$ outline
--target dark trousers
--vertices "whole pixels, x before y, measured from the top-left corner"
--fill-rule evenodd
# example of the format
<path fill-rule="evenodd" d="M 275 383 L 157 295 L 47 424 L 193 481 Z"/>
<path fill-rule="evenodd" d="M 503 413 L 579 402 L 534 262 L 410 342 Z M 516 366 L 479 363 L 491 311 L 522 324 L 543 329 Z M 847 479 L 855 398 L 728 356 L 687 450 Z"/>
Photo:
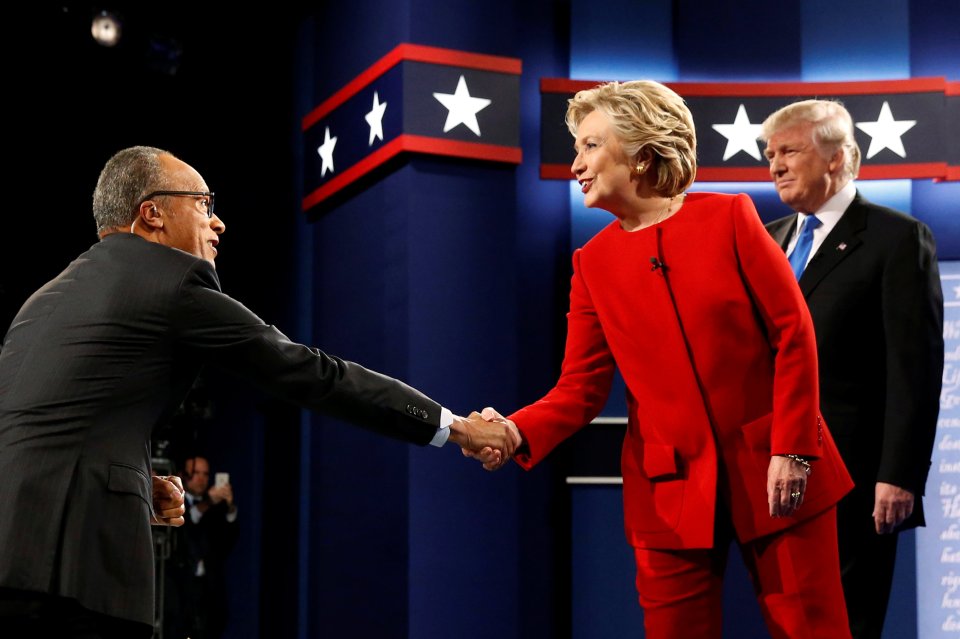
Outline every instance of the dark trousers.
<path fill-rule="evenodd" d="M 855 490 L 838 503 L 837 511 L 839 552 L 841 570 L 841 578 L 846 601 L 851 632 L 854 639 L 881 639 L 882 632 L 892 585 L 898 538 L 897 534 L 880 535 L 876 533 L 872 513 L 874 505 L 874 485 Z"/>
<path fill-rule="evenodd" d="M 0 634 L 7 639 L 149 639 L 153 634 L 153 627 L 146 624 L 117 618 L 87 610 L 74 600 L 45 594 L 11 589 L 0 588 Z"/>

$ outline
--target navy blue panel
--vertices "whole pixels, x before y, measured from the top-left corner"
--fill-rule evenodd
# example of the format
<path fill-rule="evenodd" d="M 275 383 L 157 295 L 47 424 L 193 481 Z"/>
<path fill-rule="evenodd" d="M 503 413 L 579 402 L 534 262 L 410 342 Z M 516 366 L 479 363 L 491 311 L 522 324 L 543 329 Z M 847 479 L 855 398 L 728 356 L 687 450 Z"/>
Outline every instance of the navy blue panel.
<path fill-rule="evenodd" d="M 308 636 L 357 636 L 406 637 L 408 573 L 407 445 L 319 416 L 313 417 L 309 564 L 311 569 Z M 406 292 L 391 275 L 403 267 L 402 258 L 387 249 L 407 240 L 388 223 L 396 211 L 387 204 L 396 196 L 387 183 L 377 182 L 360 196 L 319 218 L 310 230 L 314 240 L 314 339 L 326 350 L 391 375 L 406 377 L 406 371 L 392 344 L 406 345 L 407 318 L 403 307 L 393 301 L 406 299 Z"/>
<path fill-rule="evenodd" d="M 916 528 L 898 534 L 894 582 L 891 591 L 887 614 L 882 639 L 905 639 L 917 637 L 918 629 L 918 595 L 916 578 L 917 570 Z"/>
<path fill-rule="evenodd" d="M 313 98 L 310 108 L 315 107 L 401 43 L 411 41 L 408 3 L 383 0 L 352 0 L 348 2 L 323 2 L 318 14 L 306 21 L 304 33 L 312 48 L 308 62 L 315 67 L 311 79 L 312 87 L 307 86 L 308 96 Z M 297 115 L 306 115 L 306 111 Z"/>
<path fill-rule="evenodd" d="M 834 0 L 805 0 L 802 4 L 802 31 L 803 81 L 828 81 L 907 78 L 910 72 L 909 49 L 910 32 L 909 21 L 909 0 L 847 0 L 841 3 Z"/>
<path fill-rule="evenodd" d="M 639 605 L 635 587 L 635 564 L 632 550 L 625 539 L 623 524 L 622 486 L 587 485 L 571 487 L 572 499 L 572 555 L 571 622 L 573 639 L 607 639 L 613 637 L 645 637 L 642 611 Z"/>
<path fill-rule="evenodd" d="M 960 182 L 951 182 L 937 183 L 917 180 L 912 183 L 912 214 L 930 226 L 936 240 L 938 257 L 942 260 L 960 260 Z"/>
<path fill-rule="evenodd" d="M 948 95 L 946 98 L 946 124 L 944 132 L 947 147 L 946 156 L 948 164 L 954 167 L 960 167 L 960 95 Z"/>
<path fill-rule="evenodd" d="M 410 379 L 460 415 L 490 404 L 506 410 L 515 405 L 517 347 L 515 333 L 508 328 L 516 324 L 514 266 L 510 258 L 515 252 L 515 166 L 483 162 L 465 162 L 419 156 L 392 178 L 407 195 L 404 209 L 395 208 L 392 226 L 405 227 L 407 260 L 401 277 L 406 279 Z M 410 534 L 410 637 L 455 636 L 480 639 L 490 635 L 483 621 L 492 610 L 503 623 L 500 631 L 505 638 L 517 637 L 519 602 L 515 578 L 504 579 L 502 571 L 488 569 L 500 562 L 516 566 L 518 552 L 516 535 L 500 533 L 501 526 L 516 527 L 517 511 L 515 484 L 520 471 L 514 466 L 491 477 L 452 446 L 452 450 L 411 450 L 409 486 Z M 485 611 L 463 605 L 466 592 L 483 593 Z"/>
<path fill-rule="evenodd" d="M 518 75 L 414 62 L 404 64 L 404 89 L 405 97 L 404 120 L 404 132 L 422 136 L 515 147 L 519 145 L 519 79 Z M 476 114 L 480 135 L 476 134 L 463 124 L 459 124 L 447 132 L 443 131 L 449 111 L 433 94 L 454 94 L 462 76 L 471 97 L 487 99 L 492 101 Z"/>
<path fill-rule="evenodd" d="M 517 4 L 511 0 L 488 0 L 481 2 L 470 0 L 408 0 L 409 9 L 411 41 L 420 44 L 436 46 L 477 53 L 514 57 L 523 25 L 517 21 Z"/>
<path fill-rule="evenodd" d="M 910 4 L 910 67 L 913 76 L 943 76 L 952 81 L 960 80 L 960 39 L 956 36 L 960 28 L 960 3 L 940 0 L 912 0 Z M 913 214 L 931 226 L 937 242 L 938 257 L 942 260 L 960 260 L 960 182 L 934 184 L 928 181 L 916 180 L 912 186 Z M 957 155 L 960 151 L 960 114 L 957 106 L 960 102 L 960 97 L 950 97 L 953 129 L 948 130 L 951 163 L 960 165 Z"/>
<path fill-rule="evenodd" d="M 960 29 L 960 3 L 952 0 L 911 0 L 909 4 L 909 45 L 910 74 L 914 77 L 942 76 L 955 81 L 960 80 L 960 38 L 956 37 Z"/>
<path fill-rule="evenodd" d="M 403 105 L 402 66 L 397 65 L 318 122 L 303 132 L 304 158 L 304 190 L 307 194 L 346 170 L 402 133 Z M 383 139 L 370 140 L 370 128 L 364 117 L 372 108 L 375 91 L 380 104 L 386 103 L 387 107 L 382 117 Z M 322 162 L 318 149 L 323 144 L 328 130 L 330 138 L 337 138 L 333 153 L 333 169 L 322 176 Z"/>
<path fill-rule="evenodd" d="M 678 0 L 676 12 L 675 48 L 678 61 L 679 79 L 684 81 L 733 80 L 769 81 L 797 79 L 801 71 L 801 0 L 773 3 L 757 0 L 732 3 L 697 0 Z"/>
<path fill-rule="evenodd" d="M 556 381 L 563 344 L 570 272 L 569 237 L 570 222 L 568 189 L 562 182 L 539 180 L 539 78 L 567 76 L 570 16 L 568 3 L 549 0 L 515 2 L 518 24 L 514 38 L 517 48 L 514 54 L 524 60 L 521 81 L 521 142 L 525 161 L 516 169 L 516 252 L 511 262 L 516 284 L 516 313 L 517 359 L 513 364 L 518 376 L 514 408 L 538 399 Z M 562 481 L 563 458 L 555 455 L 518 479 L 518 542 L 517 583 L 520 608 L 519 637 L 555 637 L 559 639 L 569 636 L 569 504 Z"/>
<path fill-rule="evenodd" d="M 674 24 L 673 2 L 666 0 L 638 2 L 634 0 L 609 0 L 599 3 L 589 0 L 572 0 L 571 5 L 570 77 L 575 79 L 628 80 L 647 78 L 662 81 L 676 79 L 676 62 L 673 44 Z"/>
<path fill-rule="evenodd" d="M 542 161 L 548 163 L 572 163 L 576 154 L 573 149 L 574 139 L 565 123 L 565 116 L 569 100 L 572 96 L 567 94 L 551 93 L 542 93 L 540 97 L 541 103 L 541 149 Z"/>

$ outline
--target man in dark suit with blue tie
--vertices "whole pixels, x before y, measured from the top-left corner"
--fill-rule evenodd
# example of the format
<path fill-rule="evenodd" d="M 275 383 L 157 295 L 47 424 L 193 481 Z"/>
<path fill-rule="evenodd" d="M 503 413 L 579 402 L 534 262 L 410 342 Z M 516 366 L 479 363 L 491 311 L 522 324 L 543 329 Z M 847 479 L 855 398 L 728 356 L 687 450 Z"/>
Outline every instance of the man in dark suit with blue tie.
<path fill-rule="evenodd" d="M 148 147 L 135 147 L 118 152 L 103 168 L 94 194 L 93 207 L 100 240 L 30 298 L 11 323 L 0 355 L 0 499 L 7 514 L 0 518 L 0 626 L 4 637 L 150 637 L 154 621 L 154 562 L 150 520 L 182 524 L 183 490 L 168 481 L 151 479 L 150 435 L 153 428 L 168 421 L 203 365 L 215 365 L 291 402 L 328 413 L 387 436 L 422 445 L 451 442 L 473 451 L 489 445 L 511 455 L 520 436 L 503 425 L 485 422 L 476 414 L 462 419 L 404 383 L 292 341 L 221 291 L 213 262 L 225 225 L 214 211 L 214 195 L 198 172 L 166 151 Z"/>
<path fill-rule="evenodd" d="M 818 347 L 821 409 L 857 487 L 838 504 L 838 532 L 842 580 L 854 639 L 880 639 L 892 582 L 898 531 L 924 524 L 922 500 L 935 435 L 943 364 L 943 302 L 934 243 L 930 228 L 908 215 L 868 202 L 852 184 L 859 170 L 860 152 L 855 141 L 851 116 L 840 103 L 821 100 L 809 100 L 789 105 L 771 115 L 762 126 L 771 175 L 781 200 L 798 213 L 769 223 L 767 229 L 787 253 L 813 317 Z"/>

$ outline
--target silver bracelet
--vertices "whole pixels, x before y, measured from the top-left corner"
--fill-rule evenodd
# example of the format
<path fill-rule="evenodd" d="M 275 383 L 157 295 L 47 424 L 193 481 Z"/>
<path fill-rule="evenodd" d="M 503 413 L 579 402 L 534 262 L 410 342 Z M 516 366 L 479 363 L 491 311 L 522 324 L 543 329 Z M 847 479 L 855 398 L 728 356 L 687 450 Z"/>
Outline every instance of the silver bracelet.
<path fill-rule="evenodd" d="M 792 460 L 802 465 L 807 475 L 810 475 L 812 471 L 812 467 L 809 461 L 805 458 L 801 456 L 793 454 L 785 454 L 781 455 Z"/>

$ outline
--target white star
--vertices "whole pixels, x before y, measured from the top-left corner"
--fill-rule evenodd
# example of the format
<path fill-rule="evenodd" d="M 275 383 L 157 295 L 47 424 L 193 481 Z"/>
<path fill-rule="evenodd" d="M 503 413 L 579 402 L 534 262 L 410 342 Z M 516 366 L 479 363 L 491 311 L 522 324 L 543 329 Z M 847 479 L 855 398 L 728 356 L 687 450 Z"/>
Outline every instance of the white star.
<path fill-rule="evenodd" d="M 448 109 L 448 114 L 444 125 L 443 132 L 447 132 L 460 124 L 464 125 L 479 137 L 481 135 L 476 115 L 480 111 L 490 105 L 492 100 L 470 96 L 464 76 L 461 74 L 454 94 L 433 93 L 433 95 L 442 105 Z"/>
<path fill-rule="evenodd" d="M 338 137 L 330 137 L 329 127 L 325 128 L 324 142 L 317 150 L 321 158 L 322 163 L 321 170 L 321 178 L 328 172 L 334 173 L 333 153 Z"/>
<path fill-rule="evenodd" d="M 871 136 L 871 142 L 866 156 L 869 160 L 886 147 L 901 157 L 906 158 L 904 146 L 901 139 L 902 135 L 916 124 L 916 120 L 904 120 L 898 121 L 894 120 L 888 102 L 884 100 L 877 121 L 871 122 L 857 122 L 855 126 Z"/>
<path fill-rule="evenodd" d="M 743 104 L 740 104 L 733 124 L 715 124 L 711 126 L 728 140 L 722 159 L 725 161 L 740 151 L 744 151 L 756 160 L 760 160 L 761 156 L 757 139 L 762 131 L 762 124 L 751 124 Z"/>
<path fill-rule="evenodd" d="M 373 101 L 373 105 L 371 111 L 367 113 L 364 117 L 370 128 L 368 147 L 372 145 L 375 139 L 383 140 L 383 134 L 382 119 L 387 106 L 387 102 L 379 103 L 378 94 L 375 90 Z"/>

